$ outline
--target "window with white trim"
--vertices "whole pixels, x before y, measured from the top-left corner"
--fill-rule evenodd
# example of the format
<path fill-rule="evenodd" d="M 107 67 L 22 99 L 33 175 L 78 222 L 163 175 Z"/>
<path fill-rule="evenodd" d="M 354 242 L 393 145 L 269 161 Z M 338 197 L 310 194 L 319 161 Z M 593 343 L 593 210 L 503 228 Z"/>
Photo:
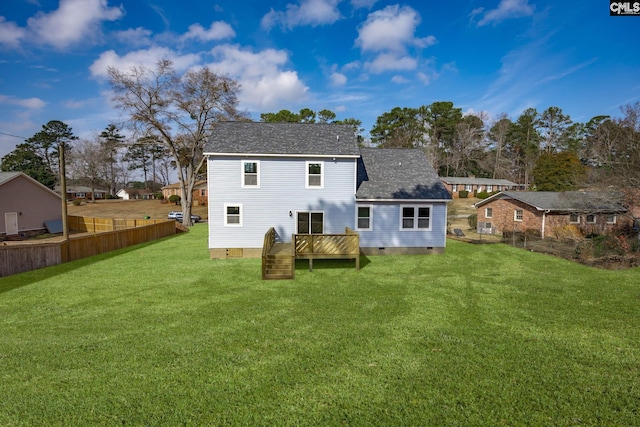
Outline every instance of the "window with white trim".
<path fill-rule="evenodd" d="M 431 210 L 431 206 L 411 206 L 403 205 L 400 210 L 401 214 L 400 230 L 415 230 L 419 229 L 424 230 L 430 230 L 431 228 L 430 216 Z"/>
<path fill-rule="evenodd" d="M 523 210 L 521 209 L 518 209 L 514 210 L 514 221 L 518 221 L 519 222 L 523 221 Z"/>
<path fill-rule="evenodd" d="M 586 222 L 589 224 L 594 224 L 597 222 L 596 219 L 596 215 L 594 214 L 588 214 L 586 217 Z"/>
<path fill-rule="evenodd" d="M 242 204 L 224 204 L 224 226 L 242 226 Z"/>
<path fill-rule="evenodd" d="M 486 191 L 489 192 L 493 192 L 493 185 L 487 185 L 486 187 Z"/>
<path fill-rule="evenodd" d="M 617 220 L 617 216 L 614 214 L 610 214 L 606 215 L 606 223 L 609 224 L 616 224 Z"/>
<path fill-rule="evenodd" d="M 486 208 L 485 211 L 485 218 L 492 218 L 492 208 Z"/>
<path fill-rule="evenodd" d="M 249 161 L 242 161 L 242 188 L 252 187 L 259 188 L 260 184 L 259 173 L 259 161 L 253 160 Z"/>
<path fill-rule="evenodd" d="M 472 185 L 470 184 L 466 184 L 465 187 L 465 191 L 472 192 Z"/>
<path fill-rule="evenodd" d="M 457 192 L 458 190 L 458 185 L 456 184 L 452 184 L 452 192 Z"/>
<path fill-rule="evenodd" d="M 356 212 L 357 216 L 356 221 L 356 226 L 358 230 L 372 230 L 372 205 L 367 205 L 365 206 L 361 205 L 356 207 Z"/>
<path fill-rule="evenodd" d="M 306 188 L 323 188 L 324 180 L 324 162 L 306 161 Z"/>
<path fill-rule="evenodd" d="M 573 224 L 577 224 L 580 223 L 580 217 L 578 214 L 572 213 L 569 217 L 569 222 Z"/>

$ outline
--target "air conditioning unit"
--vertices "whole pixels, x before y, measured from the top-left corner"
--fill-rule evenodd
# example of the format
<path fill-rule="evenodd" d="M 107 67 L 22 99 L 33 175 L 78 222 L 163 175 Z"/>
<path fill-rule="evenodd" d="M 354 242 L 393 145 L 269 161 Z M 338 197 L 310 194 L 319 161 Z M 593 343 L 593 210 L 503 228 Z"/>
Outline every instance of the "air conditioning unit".
<path fill-rule="evenodd" d="M 493 227 L 491 222 L 479 222 L 477 227 L 479 235 L 480 234 L 494 234 L 495 231 Z"/>

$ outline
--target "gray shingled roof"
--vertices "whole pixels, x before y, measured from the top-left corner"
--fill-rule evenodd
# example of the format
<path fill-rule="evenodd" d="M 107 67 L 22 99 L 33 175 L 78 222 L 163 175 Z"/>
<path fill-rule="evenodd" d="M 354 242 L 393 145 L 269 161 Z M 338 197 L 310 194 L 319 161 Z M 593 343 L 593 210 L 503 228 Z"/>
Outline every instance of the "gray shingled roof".
<path fill-rule="evenodd" d="M 492 185 L 513 186 L 517 186 L 517 184 L 508 180 L 504 179 L 477 178 L 467 177 L 441 177 L 442 181 L 448 184 L 467 185 L 465 184 L 476 185 Z"/>
<path fill-rule="evenodd" d="M 524 191 L 505 191 L 482 201 L 477 203 L 476 206 L 480 206 L 491 199 L 496 198 L 508 198 L 520 201 L 541 210 L 546 210 L 560 212 L 582 212 L 586 211 L 607 212 L 625 212 L 626 210 L 621 203 L 619 195 L 613 192 L 568 191 L 566 192 L 546 192 Z"/>
<path fill-rule="evenodd" d="M 358 186 L 356 194 L 356 199 L 409 199 L 450 200 L 451 196 L 444 186 L 422 150 L 416 149 L 394 149 L 360 148 L 361 157 L 358 167 Z"/>
<path fill-rule="evenodd" d="M 353 125 L 283 123 L 244 122 L 223 122 L 216 125 L 213 134 L 204 148 L 204 154 L 232 154 L 236 153 L 249 154 L 261 154 L 272 155 L 276 154 L 291 155 L 352 156 L 357 157 L 359 153 L 355 132 Z"/>
<path fill-rule="evenodd" d="M 0 185 L 12 179 L 21 174 L 21 172 L 0 172 Z"/>

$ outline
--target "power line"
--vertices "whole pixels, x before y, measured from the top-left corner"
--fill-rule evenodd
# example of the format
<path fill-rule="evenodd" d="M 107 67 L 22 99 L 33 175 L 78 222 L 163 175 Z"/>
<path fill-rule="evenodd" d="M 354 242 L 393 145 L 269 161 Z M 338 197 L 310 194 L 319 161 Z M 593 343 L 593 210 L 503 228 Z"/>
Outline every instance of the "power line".
<path fill-rule="evenodd" d="M 4 135 L 13 137 L 18 138 L 24 140 L 28 139 L 27 138 L 20 136 L 4 132 L 0 131 L 0 135 Z"/>

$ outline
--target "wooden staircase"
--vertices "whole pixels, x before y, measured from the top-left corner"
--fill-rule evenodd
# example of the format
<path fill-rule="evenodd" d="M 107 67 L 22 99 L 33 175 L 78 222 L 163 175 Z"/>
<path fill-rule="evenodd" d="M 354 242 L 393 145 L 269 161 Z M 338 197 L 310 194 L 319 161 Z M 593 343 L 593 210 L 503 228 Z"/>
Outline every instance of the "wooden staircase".
<path fill-rule="evenodd" d="M 263 268 L 263 279 L 267 280 L 282 279 L 294 279 L 295 261 L 291 251 L 291 243 L 275 243 L 265 258 Z"/>

